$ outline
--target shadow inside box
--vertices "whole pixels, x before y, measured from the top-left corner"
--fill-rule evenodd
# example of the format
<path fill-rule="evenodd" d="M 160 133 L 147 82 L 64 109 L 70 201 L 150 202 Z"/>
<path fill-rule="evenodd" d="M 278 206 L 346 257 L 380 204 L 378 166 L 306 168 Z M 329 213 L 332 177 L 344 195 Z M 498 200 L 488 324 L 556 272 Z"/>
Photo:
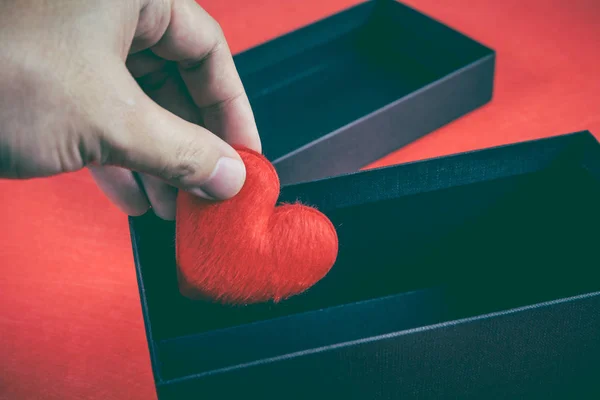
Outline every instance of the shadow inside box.
<path fill-rule="evenodd" d="M 588 292 L 600 287 L 595 277 L 598 264 L 598 227 L 600 223 L 600 181 L 581 165 L 558 164 L 540 171 L 411 195 L 374 203 L 324 210 L 338 229 L 340 248 L 337 263 L 325 278 L 306 293 L 280 303 L 233 307 L 187 300 L 177 290 L 174 250 L 174 225 L 150 215 L 135 219 L 142 279 L 154 341 L 218 330 L 259 321 L 406 293 L 424 299 L 420 307 L 426 315 L 419 315 L 419 309 L 407 316 L 404 328 L 451 320 Z"/>
<path fill-rule="evenodd" d="M 399 35 L 388 25 L 392 22 L 376 20 L 380 25 L 368 24 L 329 42 L 252 74 L 245 75 L 242 68 L 241 73 L 265 146 L 265 153 L 269 159 L 275 160 L 311 142 L 431 83 L 456 69 L 455 63 L 447 61 L 432 65 L 420 62 L 398 42 Z"/>

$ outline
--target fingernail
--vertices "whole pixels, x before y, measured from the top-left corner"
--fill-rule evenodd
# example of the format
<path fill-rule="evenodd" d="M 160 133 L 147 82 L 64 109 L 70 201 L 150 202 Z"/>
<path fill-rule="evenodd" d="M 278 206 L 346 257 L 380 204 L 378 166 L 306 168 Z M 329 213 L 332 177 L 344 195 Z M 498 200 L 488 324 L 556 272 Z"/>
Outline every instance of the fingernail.
<path fill-rule="evenodd" d="M 204 198 L 215 200 L 222 200 L 230 198 L 236 195 L 242 187 L 245 180 L 246 173 L 244 165 L 241 161 L 226 157 L 222 157 L 218 161 L 209 179 L 200 188 L 192 190 L 192 193 Z"/>

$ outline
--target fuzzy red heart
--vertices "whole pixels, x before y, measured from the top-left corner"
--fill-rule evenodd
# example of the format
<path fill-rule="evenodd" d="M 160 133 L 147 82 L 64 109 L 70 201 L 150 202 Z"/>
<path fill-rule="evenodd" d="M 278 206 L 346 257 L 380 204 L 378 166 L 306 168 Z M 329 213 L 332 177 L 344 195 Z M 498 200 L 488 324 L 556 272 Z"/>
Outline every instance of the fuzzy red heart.
<path fill-rule="evenodd" d="M 305 291 L 325 276 L 334 264 L 338 250 L 338 240 L 335 228 L 326 216 L 314 208 L 299 204 L 276 205 L 280 189 L 280 183 L 275 169 L 263 155 L 247 149 L 237 149 L 246 167 L 246 181 L 240 192 L 234 198 L 220 202 L 212 202 L 180 191 L 177 200 L 176 235 L 176 252 L 180 292 L 185 296 L 194 299 L 200 298 L 230 304 L 246 304 L 270 301 L 279 301 Z"/>

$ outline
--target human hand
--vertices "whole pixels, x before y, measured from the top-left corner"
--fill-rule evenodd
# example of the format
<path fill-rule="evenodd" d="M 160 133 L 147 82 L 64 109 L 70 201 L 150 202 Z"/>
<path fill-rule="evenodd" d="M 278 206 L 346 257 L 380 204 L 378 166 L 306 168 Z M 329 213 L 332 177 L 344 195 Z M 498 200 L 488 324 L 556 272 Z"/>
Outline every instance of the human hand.
<path fill-rule="evenodd" d="M 142 215 L 151 206 L 159 217 L 174 220 L 176 187 L 200 196 L 219 200 L 232 197 L 240 190 L 245 178 L 245 169 L 238 154 L 229 144 L 242 145 L 260 152 L 261 145 L 251 108 L 219 25 L 193 0 L 11 0 L 0 2 L 0 128 L 0 178 L 28 178 L 49 176 L 88 167 L 99 186 L 116 205 L 129 215 Z"/>

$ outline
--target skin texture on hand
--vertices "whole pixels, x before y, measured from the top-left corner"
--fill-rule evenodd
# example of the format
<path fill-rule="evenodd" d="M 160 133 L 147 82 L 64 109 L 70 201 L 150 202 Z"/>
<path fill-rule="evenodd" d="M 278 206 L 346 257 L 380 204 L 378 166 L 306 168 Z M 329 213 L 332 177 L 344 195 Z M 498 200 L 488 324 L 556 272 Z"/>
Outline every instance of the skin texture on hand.
<path fill-rule="evenodd" d="M 143 215 L 151 206 L 158 217 L 174 220 L 176 190 L 181 189 L 202 197 L 219 200 L 232 197 L 242 188 L 246 171 L 238 154 L 230 145 L 245 146 L 260 152 L 261 145 L 251 108 L 221 29 L 216 21 L 192 0 L 8 0 L 0 2 L 0 66 L 0 178 L 25 178 L 42 177 L 89 168 L 98 185 L 114 203 L 129 215 Z"/>

